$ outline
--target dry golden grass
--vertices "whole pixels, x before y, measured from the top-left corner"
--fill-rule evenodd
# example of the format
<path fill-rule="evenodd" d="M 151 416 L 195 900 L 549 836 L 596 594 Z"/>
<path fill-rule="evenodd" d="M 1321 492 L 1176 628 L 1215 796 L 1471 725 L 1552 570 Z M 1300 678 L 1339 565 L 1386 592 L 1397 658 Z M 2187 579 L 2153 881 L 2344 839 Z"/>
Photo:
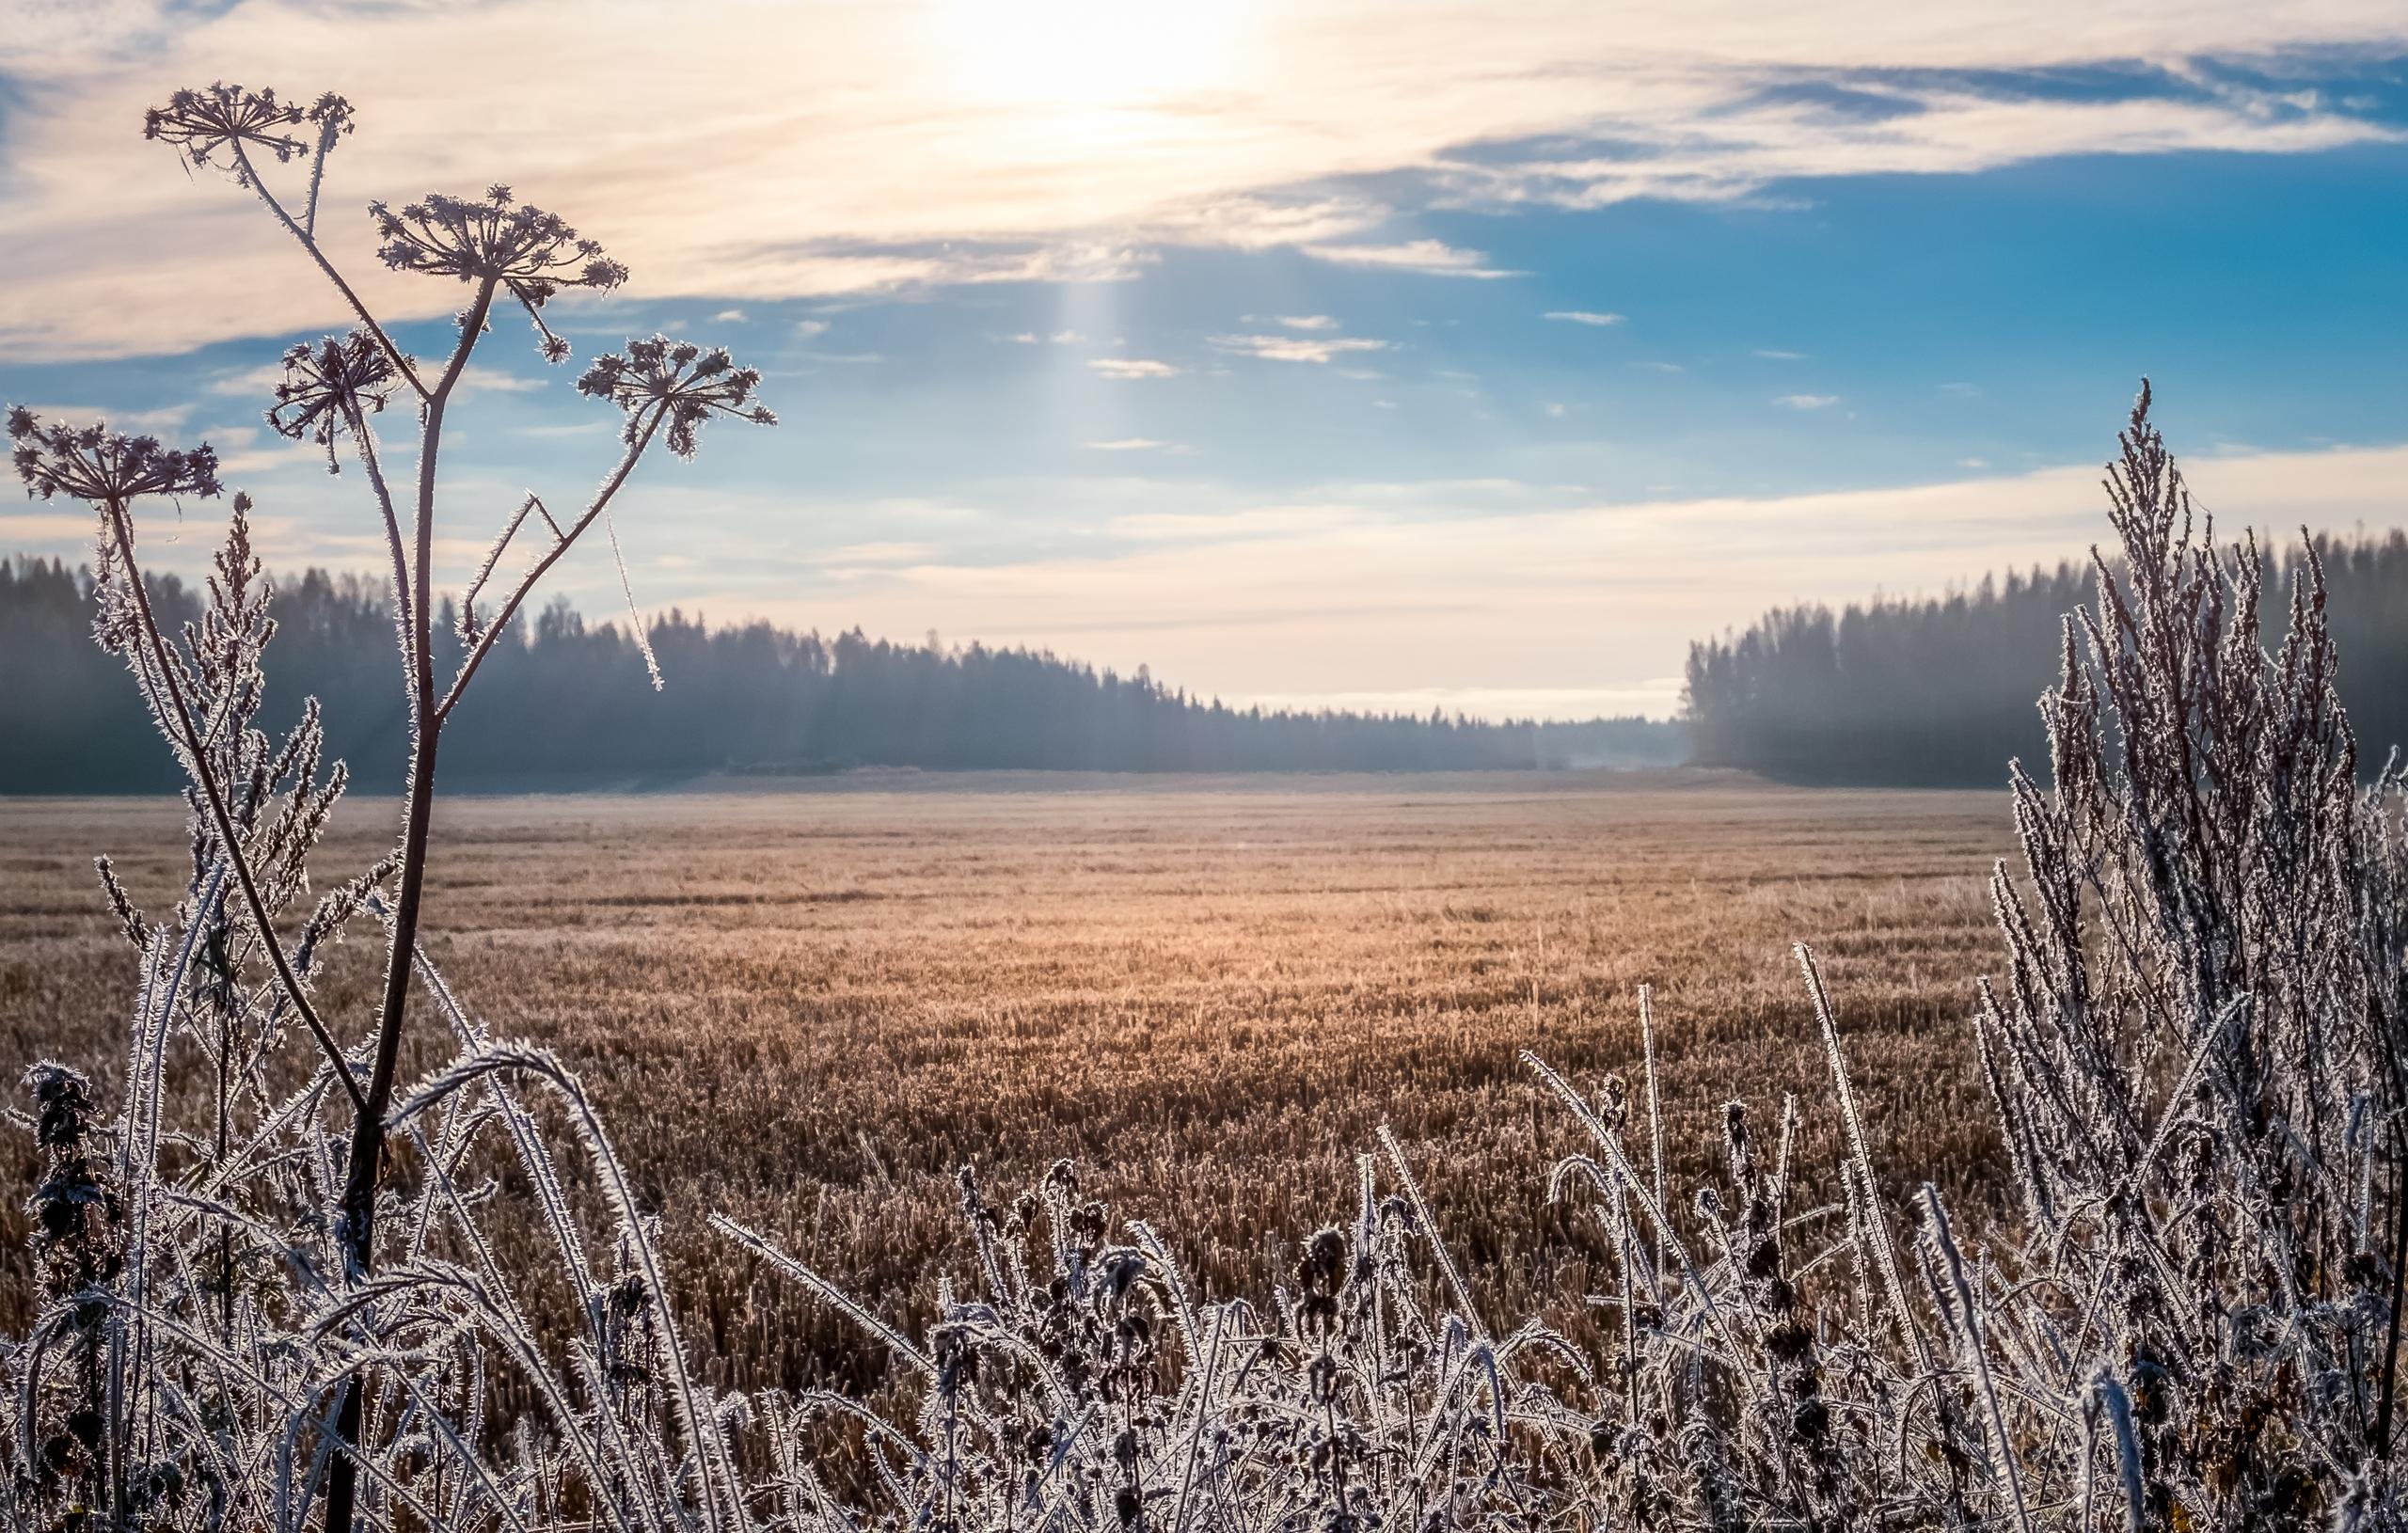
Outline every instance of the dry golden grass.
<path fill-rule="evenodd" d="M 1675 1173 L 1717 1153 L 1720 1103 L 1736 1095 L 1773 1114 L 1785 1087 L 1821 1101 L 1827 1082 L 1789 943 L 1810 939 L 1823 954 L 1881 1162 L 1961 1185 L 1992 1142 L 1963 1019 L 1973 976 L 1997 963 L 1983 876 L 2008 845 L 2004 795 L 1793 791 L 1696 774 L 1074 782 L 998 776 L 860 782 L 710 796 L 450 799 L 439 811 L 428 949 L 493 1032 L 547 1043 L 585 1078 L 681 1265 L 688 1299 L 741 1381 L 863 1378 L 880 1365 L 839 1317 L 761 1276 L 702 1226 L 711 1209 L 752 1223 L 889 1315 L 924 1320 L 932 1265 L 960 1267 L 953 1172 L 965 1162 L 1007 1195 L 1062 1155 L 1080 1162 L 1090 1190 L 1162 1229 L 1215 1291 L 1269 1292 L 1304 1235 L 1348 1211 L 1354 1159 L 1386 1120 L 1413 1149 L 1444 1230 L 1498 1317 L 1544 1309 L 1577 1332 L 1588 1322 L 1538 1296 L 1578 1291 L 1587 1245 L 1545 1203 L 1543 1168 L 1572 1138 L 1514 1058 L 1529 1046 L 1577 1078 L 1639 1067 L 1636 986 L 1654 984 Z M 111 852 L 138 900 L 169 904 L 184 872 L 178 804 L 0 800 L 0 1067 L 54 1055 L 116 1082 L 134 970 L 92 885 L 89 856 Z M 0 1207 L 0 1332 L 25 1324 L 22 1213 L 30 1145 L 13 1136 Z M 364 1028 L 376 936 L 363 926 L 325 978 L 327 1012 Z M 392 830 L 390 802 L 350 805 L 320 865 L 366 862 Z M 420 1025 L 420 1068 L 451 1052 Z M 1830 1162 L 1815 1111 L 1803 1153 Z"/>

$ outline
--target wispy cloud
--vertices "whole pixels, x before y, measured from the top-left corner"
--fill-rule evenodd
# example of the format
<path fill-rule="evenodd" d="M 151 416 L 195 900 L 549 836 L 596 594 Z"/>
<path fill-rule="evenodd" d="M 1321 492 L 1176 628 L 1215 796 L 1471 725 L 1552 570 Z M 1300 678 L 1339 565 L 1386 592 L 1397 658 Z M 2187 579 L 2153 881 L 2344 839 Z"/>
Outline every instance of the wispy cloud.
<path fill-rule="evenodd" d="M 549 380 L 544 377 L 512 373 L 480 364 L 471 364 L 464 369 L 452 398 L 465 399 L 478 393 L 530 393 L 543 390 L 549 387 Z"/>
<path fill-rule="evenodd" d="M 1212 346 L 1225 353 L 1266 360 L 1327 364 L 1337 356 L 1386 350 L 1386 341 L 1365 338 L 1251 335 L 1220 335 L 1210 338 Z"/>
<path fill-rule="evenodd" d="M 1115 452 L 1159 452 L 1176 455 L 1190 455 L 1195 450 L 1187 444 L 1147 437 L 1127 437 L 1115 439 L 1088 441 L 1083 445 L 1089 450 Z"/>
<path fill-rule="evenodd" d="M 1138 357 L 1097 357 L 1089 359 L 1088 366 L 1106 378 L 1124 380 L 1156 379 L 1176 376 L 1181 371 L 1180 368 L 1158 359 Z"/>
<path fill-rule="evenodd" d="M 1491 267 L 1482 252 L 1450 246 L 1438 240 L 1426 238 L 1392 245 L 1352 244 L 1307 245 L 1304 253 L 1316 259 L 1343 265 L 1418 273 L 1432 276 L 1490 279 L 1526 275 Z"/>
<path fill-rule="evenodd" d="M 719 324 L 742 324 L 747 322 L 748 318 L 746 311 L 741 308 L 726 308 L 712 315 L 712 322 Z"/>
<path fill-rule="evenodd" d="M 826 333 L 831 327 L 830 323 L 822 320 L 807 318 L 797 322 L 794 327 L 794 334 L 800 339 L 812 339 Z"/>
<path fill-rule="evenodd" d="M 165 433 L 183 426 L 197 408 L 192 403 L 146 410 L 111 410 L 100 405 L 37 403 L 26 406 L 46 421 L 77 424 L 105 421 L 112 430 L 129 433 Z"/>
<path fill-rule="evenodd" d="M 1777 396 L 1773 403 L 1790 409 L 1801 411 L 1814 411 L 1829 408 L 1839 403 L 1840 400 L 1837 395 L 1806 393 L 1792 393 Z"/>
<path fill-rule="evenodd" d="M 1543 486 L 1503 486 L 1467 514 L 1464 490 L 1446 482 L 1209 510 L 1155 511 L 1115 518 L 1093 552 L 974 563 L 948 553 L 848 592 L 848 611 L 877 631 L 910 635 L 934 624 L 1000 641 L 1047 644 L 1108 664 L 1149 660 L 1157 672 L 1233 700 L 1503 685 L 1530 690 L 1638 688 L 1680 672 L 1688 639 L 1749 621 L 1771 605 L 1864 598 L 1866 560 L 1881 559 L 1884 587 L 1898 594 L 1937 591 L 1987 571 L 2058 561 L 2095 538 L 2099 498 L 2095 467 L 2069 466 L 1808 495 L 1570 502 Z M 2408 446 L 2199 461 L 2196 485 L 2234 525 L 2401 526 L 2398 482 L 2408 470 Z"/>
<path fill-rule="evenodd" d="M 1339 323 L 1334 317 L 1321 314 L 1294 316 L 1277 316 L 1277 323 L 1286 327 L 1301 331 L 1321 332 L 1333 330 L 1339 327 Z"/>
<path fill-rule="evenodd" d="M 1798 361 L 1807 359 L 1807 354 L 1791 350 L 1773 348 L 1760 348 L 1753 351 L 1751 355 L 1762 359 L 1780 361 Z"/>
<path fill-rule="evenodd" d="M 1556 310 L 1545 312 L 1544 317 L 1548 320 L 1590 326 L 1604 327 L 1618 325 L 1625 323 L 1625 317 L 1620 313 L 1581 310 Z"/>
<path fill-rule="evenodd" d="M 10 108 L 0 198 L 0 259 L 12 296 L 0 339 L 25 356 L 133 355 L 344 323 L 341 303 L 304 279 L 288 243 L 252 209 L 123 133 L 95 131 L 236 57 L 266 78 L 344 83 L 372 57 L 379 83 L 331 172 L 334 204 L 412 187 L 431 164 L 471 179 L 508 168 L 629 263 L 648 295 L 760 302 L 959 283 L 1104 280 L 1134 275 L 1159 247 L 1293 248 L 1354 267 L 1473 278 L 1506 275 L 1474 252 L 1397 233 L 1433 208 L 1591 207 L 1635 197 L 1726 201 L 1822 176 L 1959 173 L 2070 154 L 2303 153 L 2402 137 L 2353 93 L 2261 86 L 2234 67 L 2317 56 L 2395 56 L 2408 45 L 2408 11 L 2378 0 L 2277 8 L 2236 0 L 2142 8 L 2049 0 L 1994 15 L 1943 8 L 1792 8 L 1776 15 L 1644 0 L 1632 7 L 1535 6 L 1508 27 L 1472 0 L 1404 8 L 1368 24 L 1347 0 L 1232 9 L 1215 46 L 1181 55 L 1177 89 L 1116 79 L 1110 98 L 1036 99 L 914 3 L 781 11 L 689 9 L 669 28 L 621 24 L 564 0 L 327 9 L 277 0 L 198 7 L 35 8 L 0 68 Z M 607 87 L 637 68 L 715 81 L 669 124 L 631 117 Z M 381 273 L 355 247 L 346 256 L 371 301 L 396 316 L 440 317 L 457 296 L 440 285 Z M 456 114 L 504 101 L 513 108 L 507 167 L 459 139 Z M 152 277 L 161 247 L 179 254 L 174 281 Z M 541 38 L 542 69 L 526 67 L 529 37 Z M 2096 88 L 2056 88 L 2086 70 Z"/>

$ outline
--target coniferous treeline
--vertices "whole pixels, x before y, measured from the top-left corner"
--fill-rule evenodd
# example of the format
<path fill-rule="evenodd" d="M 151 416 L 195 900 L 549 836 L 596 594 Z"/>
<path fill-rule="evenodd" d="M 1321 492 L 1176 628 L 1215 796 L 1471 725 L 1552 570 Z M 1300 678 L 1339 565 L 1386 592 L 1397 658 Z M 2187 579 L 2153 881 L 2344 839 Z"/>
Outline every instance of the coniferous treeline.
<path fill-rule="evenodd" d="M 2095 577 L 2087 565 L 2067 564 L 1994 578 L 1943 597 L 1851 604 L 1837 614 L 1817 604 L 1773 609 L 1741 634 L 1693 643 L 1687 663 L 1685 710 L 1695 761 L 1741 767 L 1787 781 L 1875 785 L 1997 785 L 2011 756 L 2045 779 L 2050 765 L 2041 720 L 2033 700 L 2056 676 L 2062 643 L 2060 616 L 2088 601 Z M 2372 773 L 2394 743 L 2408 745 L 2408 534 L 2317 539 L 2326 576 L 2331 632 L 2347 661 L 2338 685 L 2360 745 L 2360 766 Z M 2266 549 L 2263 628 L 2281 633 L 2298 552 Z"/>
<path fill-rule="evenodd" d="M 507 635 L 479 674 L 477 691 L 443 739 L 444 771 L 454 782 L 564 787 L 719 771 L 784 774 L 871 766 L 1120 771 L 1410 770 L 1676 764 L 1686 751 L 1678 726 L 1630 719 L 1570 724 L 1495 723 L 1457 718 L 1238 710 L 1159 685 L 1028 650 L 898 644 L 848 631 L 832 640 L 758 623 L 714 628 L 673 612 L 648 633 L 670 685 L 654 694 L 629 633 L 616 624 L 591 624 L 559 602 Z M 147 719 L 131 675 L 89 640 L 89 577 L 58 561 L 0 561 L 0 793 L 117 793 L 171 789 L 182 781 Z M 391 616 L 379 584 L 314 569 L 277 589 L 267 726 L 286 729 L 308 695 L 325 701 L 329 750 L 372 786 L 395 782 L 408 751 Z M 170 577 L 151 586 L 163 620 L 178 624 L 197 611 L 196 593 Z"/>

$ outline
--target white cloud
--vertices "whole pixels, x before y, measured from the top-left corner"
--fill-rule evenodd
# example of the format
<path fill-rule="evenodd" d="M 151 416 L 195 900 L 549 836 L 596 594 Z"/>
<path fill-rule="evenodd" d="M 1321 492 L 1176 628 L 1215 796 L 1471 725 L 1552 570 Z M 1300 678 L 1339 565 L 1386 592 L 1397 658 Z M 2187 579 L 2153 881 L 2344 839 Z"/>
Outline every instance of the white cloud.
<path fill-rule="evenodd" d="M 1146 437 L 1129 437 L 1116 439 L 1088 441 L 1083 445 L 1089 450 L 1118 452 L 1159 452 L 1176 455 L 1186 455 L 1193 452 L 1193 449 L 1185 444 Z"/>
<path fill-rule="evenodd" d="M 849 545 L 827 550 L 821 557 L 829 562 L 839 564 L 910 564 L 923 562 L 942 556 L 943 551 L 938 545 L 926 543 L 885 541 Z"/>
<path fill-rule="evenodd" d="M 304 96 L 325 85 L 350 91 L 363 114 L 328 176 L 329 236 L 348 275 L 390 317 L 439 317 L 457 300 L 452 287 L 379 271 L 353 209 L 368 198 L 505 180 L 603 242 L 647 296 L 762 302 L 956 282 L 1100 280 L 1132 276 L 1161 245 L 1299 248 L 1350 265 L 1470 277 L 1502 275 L 1470 253 L 1393 232 L 1425 206 L 1594 205 L 1639 196 L 1729 200 L 1798 177 L 1965 172 L 2058 155 L 2216 150 L 2294 154 L 2399 137 L 2337 96 L 2240 86 L 2213 67 L 2408 45 L 2408 14 L 2393 0 L 2324 0 L 2314 7 L 2036 0 L 2021 8 L 1697 5 L 1693 0 L 1532 4 L 1508 25 L 1472 0 L 1367 10 L 1358 0 L 1180 8 L 1176 46 L 1147 34 L 1166 12 L 1099 27 L 1080 70 L 1002 68 L 973 6 L 931 17 L 932 0 L 855 7 L 687 9 L 667 28 L 641 0 L 500 0 L 474 7 L 401 5 L 341 10 L 315 0 L 241 0 L 218 6 L 18 7 L 0 79 L 11 101 L 0 182 L 0 263 L 12 286 L 0 340 L 22 359 L 172 351 L 239 335 L 308 333 L 346 319 L 250 199 L 116 128 L 179 86 L 214 77 L 230 58 Z M 715 85 L 671 118 L 629 112 L 611 85 L 641 70 Z M 2081 68 L 2114 71 L 2115 94 L 2058 92 L 2019 83 Z M 1877 111 L 1783 87 L 1826 84 L 1875 102 Z"/>
<path fill-rule="evenodd" d="M 1286 327 L 1296 330 L 1315 332 L 1330 331 L 1339 327 L 1339 322 L 1332 316 L 1317 314 L 1297 316 L 1276 316 L 1277 323 Z"/>
<path fill-rule="evenodd" d="M 1292 362 L 1326 363 L 1339 355 L 1373 352 L 1386 349 L 1386 341 L 1362 338 L 1250 335 L 1222 335 L 1211 337 L 1211 344 L 1219 351 L 1259 359 Z"/>
<path fill-rule="evenodd" d="M 37 417 L 46 421 L 81 425 L 92 422 L 105 422 L 111 430 L 131 435 L 166 433 L 182 428 L 197 407 L 190 403 L 146 410 L 111 410 L 93 405 L 36 403 L 27 406 Z"/>
<path fill-rule="evenodd" d="M 1758 358 L 1780 361 L 1797 361 L 1808 359 L 1806 354 L 1790 350 L 1772 348 L 1760 348 L 1753 351 L 1752 355 Z"/>
<path fill-rule="evenodd" d="M 745 310 L 741 308 L 727 308 L 720 311 L 712 316 L 712 323 L 721 324 L 746 324 L 748 317 Z"/>
<path fill-rule="evenodd" d="M 1827 394 L 1792 393 L 1776 397 L 1773 403 L 1794 410 L 1804 411 L 1814 411 L 1829 408 L 1840 403 L 1839 396 Z"/>
<path fill-rule="evenodd" d="M 1104 377 L 1122 380 L 1154 379 L 1177 376 L 1182 370 L 1170 364 L 1151 358 L 1097 357 L 1089 359 L 1088 366 Z"/>
<path fill-rule="evenodd" d="M 1424 238 L 1395 245 L 1315 245 L 1304 246 L 1304 253 L 1318 260 L 1344 265 L 1439 276 L 1488 279 L 1524 275 L 1490 267 L 1483 252 L 1449 246 L 1439 240 Z"/>
<path fill-rule="evenodd" d="M 1579 310 L 1546 311 L 1544 317 L 1549 320 L 1599 327 L 1618 325 L 1624 323 L 1624 316 L 1618 313 Z"/>
<path fill-rule="evenodd" d="M 271 396 L 276 386 L 284 379 L 284 370 L 281 362 L 270 362 L 245 369 L 226 371 L 213 374 L 207 386 L 209 393 L 216 396 L 238 397 Z"/>
<path fill-rule="evenodd" d="M 1566 405 L 1559 402 L 1552 402 L 1545 404 L 1545 414 L 1553 419 L 1562 419 L 1566 413 Z"/>
<path fill-rule="evenodd" d="M 464 369 L 452 397 L 456 400 L 465 400 L 478 393 L 522 393 L 539 391 L 548 387 L 547 378 L 512 373 L 480 364 L 471 364 Z"/>
<path fill-rule="evenodd" d="M 1245 504 L 1214 488 L 1176 508 L 1117 517 L 1092 554 L 974 562 L 949 551 L 846 591 L 846 613 L 876 632 L 914 634 L 933 625 L 992 641 L 1041 644 L 1126 670 L 1141 660 L 1189 687 L 1232 700 L 1446 691 L 1643 690 L 1681 671 L 1689 640 L 1750 622 L 1772 605 L 1937 592 L 1988 572 L 2074 559 L 2106 529 L 2095 466 L 2073 465 L 2025 473 L 1974 475 L 1925 484 L 1776 497 L 1567 502 L 1550 487 L 1499 485 L 1472 511 L 1457 484 L 1341 487 L 1329 498 Z M 2225 529 L 2408 525 L 2397 486 L 2408 476 L 2408 445 L 2192 461 L 2193 484 Z M 825 608 L 807 588 L 795 596 L 799 617 Z"/>
<path fill-rule="evenodd" d="M 831 328 L 830 322 L 815 319 L 805 319 L 796 323 L 793 334 L 801 339 L 813 339 L 825 333 Z"/>

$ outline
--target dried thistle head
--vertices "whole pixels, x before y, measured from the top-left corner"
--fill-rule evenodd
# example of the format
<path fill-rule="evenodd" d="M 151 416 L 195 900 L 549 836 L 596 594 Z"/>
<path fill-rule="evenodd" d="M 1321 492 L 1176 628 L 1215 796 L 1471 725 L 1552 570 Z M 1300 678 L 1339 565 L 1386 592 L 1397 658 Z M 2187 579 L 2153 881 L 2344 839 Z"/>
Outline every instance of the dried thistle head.
<path fill-rule="evenodd" d="M 777 417 L 755 399 L 762 373 L 756 369 L 737 367 L 723 347 L 709 350 L 657 335 L 644 340 L 629 340 L 626 356 L 610 354 L 597 357 L 577 382 L 578 392 L 614 403 L 628 415 L 621 438 L 632 445 L 645 428 L 647 412 L 656 409 L 668 426 L 668 447 L 680 458 L 694 457 L 700 429 L 714 413 L 727 414 L 761 425 L 775 425 Z"/>
<path fill-rule="evenodd" d="M 569 345 L 547 327 L 539 311 L 562 288 L 581 287 L 606 292 L 627 280 L 627 267 L 605 256 L 599 243 L 583 237 L 558 215 L 515 200 L 508 185 L 494 185 L 481 200 L 431 194 L 396 211 L 379 200 L 369 207 L 380 236 L 379 257 L 393 270 L 451 277 L 465 282 L 492 281 L 505 287 L 523 307 L 542 338 L 541 350 L 547 360 L 558 362 L 566 358 Z"/>
<path fill-rule="evenodd" d="M 78 1150 L 98 1112 L 88 1079 L 71 1067 L 46 1058 L 30 1068 L 21 1082 L 33 1098 L 37 1112 L 36 1142 L 46 1151 L 70 1154 Z"/>
<path fill-rule="evenodd" d="M 7 425 L 15 467 L 31 496 L 48 499 L 61 494 L 93 502 L 120 504 L 143 495 L 214 497 L 220 492 L 215 453 L 206 443 L 189 450 L 167 450 L 154 437 L 110 433 L 103 422 L 74 428 L 61 423 L 46 425 L 27 406 L 14 405 L 8 411 Z"/>
<path fill-rule="evenodd" d="M 366 331 L 356 329 L 343 338 L 325 338 L 318 345 L 296 344 L 284 355 L 285 376 L 275 387 L 276 403 L 264 413 L 267 425 L 291 440 L 310 439 L 325 449 L 329 474 L 340 472 L 334 443 L 355 419 L 385 409 L 396 377 L 383 347 Z"/>
<path fill-rule="evenodd" d="M 148 108 L 144 119 L 144 137 L 178 147 L 195 166 L 220 164 L 234 171 L 238 183 L 247 188 L 254 182 L 247 156 L 254 150 L 285 164 L 309 150 L 309 144 L 288 131 L 307 121 L 320 121 L 322 133 L 331 136 L 328 120 L 340 131 L 349 131 L 349 106 L 331 93 L 309 110 L 280 102 L 273 89 L 251 91 L 234 84 L 219 82 L 203 88 L 176 90 L 166 106 Z"/>

